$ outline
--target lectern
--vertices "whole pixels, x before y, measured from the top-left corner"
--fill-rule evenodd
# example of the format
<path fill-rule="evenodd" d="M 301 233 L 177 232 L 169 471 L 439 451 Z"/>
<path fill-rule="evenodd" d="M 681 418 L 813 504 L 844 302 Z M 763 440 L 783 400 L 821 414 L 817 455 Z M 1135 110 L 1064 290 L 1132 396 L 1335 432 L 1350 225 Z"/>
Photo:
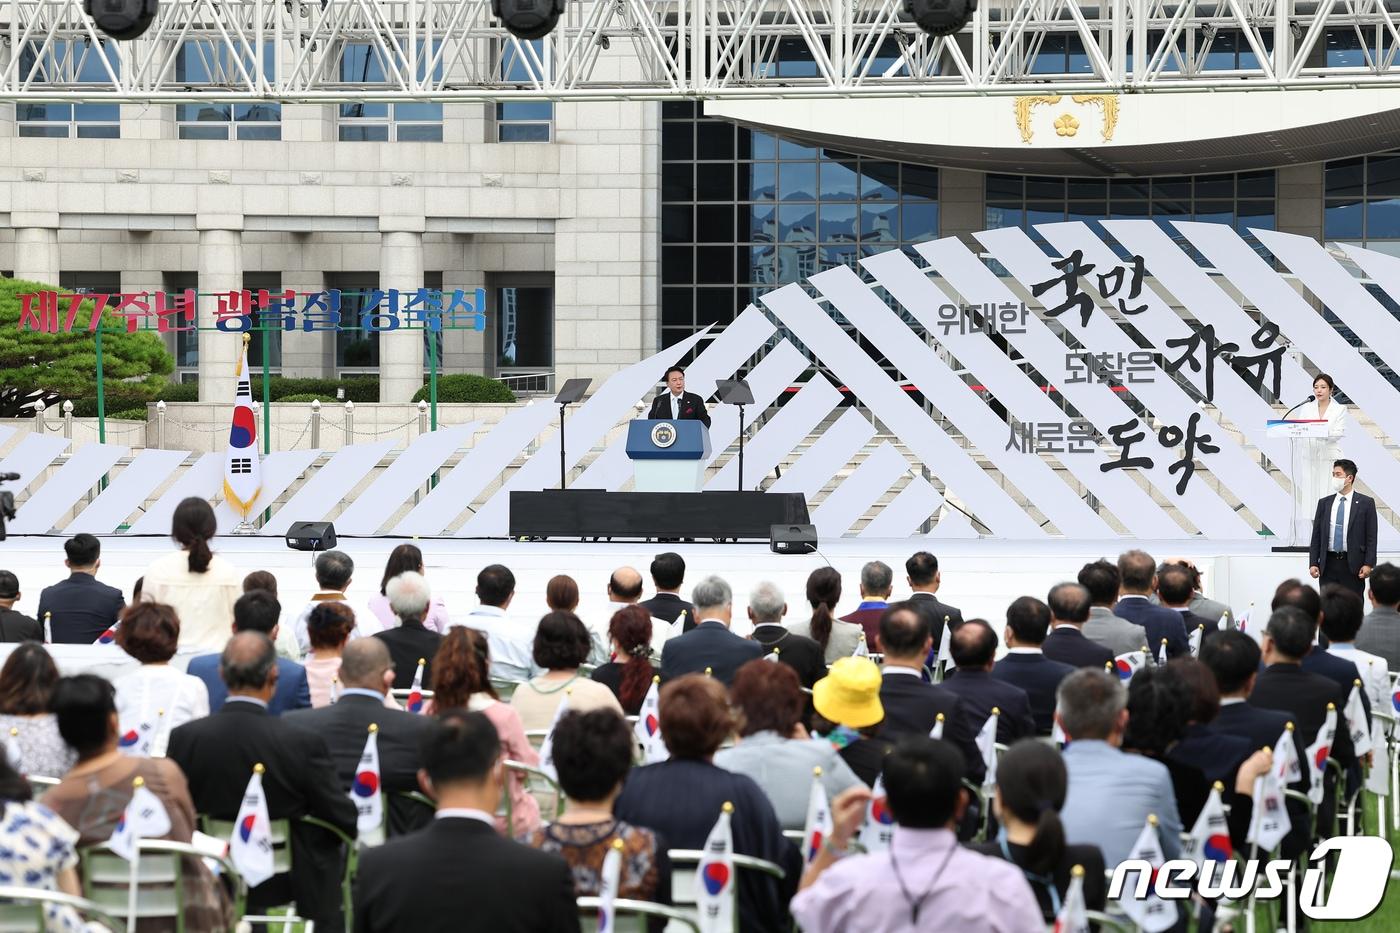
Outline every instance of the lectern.
<path fill-rule="evenodd" d="M 1325 438 L 1329 436 L 1328 420 L 1324 419 L 1270 419 L 1266 424 L 1266 436 L 1270 438 L 1288 438 L 1290 442 L 1290 456 L 1289 479 L 1295 490 L 1287 547 L 1274 550 L 1305 550 L 1312 531 L 1312 513 L 1299 514 L 1297 486 L 1299 475 L 1304 471 L 1300 460 L 1306 455 L 1301 448 L 1306 440 Z"/>
<path fill-rule="evenodd" d="M 637 420 L 630 421 L 625 452 L 634 465 L 634 489 L 639 492 L 698 492 L 703 486 L 705 470 L 711 455 L 711 446 L 707 428 L 699 420 Z"/>

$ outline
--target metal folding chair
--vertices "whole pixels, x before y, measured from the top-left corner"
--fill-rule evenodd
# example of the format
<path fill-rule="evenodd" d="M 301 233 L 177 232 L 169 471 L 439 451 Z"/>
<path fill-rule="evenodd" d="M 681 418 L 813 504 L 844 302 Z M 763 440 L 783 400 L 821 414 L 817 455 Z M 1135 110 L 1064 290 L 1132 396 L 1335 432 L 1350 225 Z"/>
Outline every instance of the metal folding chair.
<path fill-rule="evenodd" d="M 48 928 L 46 913 L 52 907 L 69 908 L 90 920 L 100 921 L 116 933 L 126 933 L 125 923 L 115 915 L 88 899 L 50 890 L 11 885 L 0 886 L 0 933 L 31 933 Z"/>
<path fill-rule="evenodd" d="M 668 920 L 668 931 L 678 930 L 699 932 L 701 928 L 694 914 L 675 908 L 649 902 L 618 898 L 613 901 L 614 919 L 607 932 L 624 933 L 628 930 L 634 930 L 638 933 L 647 933 L 649 918 L 661 917 Z M 597 933 L 597 913 L 602 899 L 592 896 L 579 896 L 577 900 L 580 917 L 580 926 L 582 933 Z M 623 920 L 631 920 L 636 923 L 624 923 Z"/>

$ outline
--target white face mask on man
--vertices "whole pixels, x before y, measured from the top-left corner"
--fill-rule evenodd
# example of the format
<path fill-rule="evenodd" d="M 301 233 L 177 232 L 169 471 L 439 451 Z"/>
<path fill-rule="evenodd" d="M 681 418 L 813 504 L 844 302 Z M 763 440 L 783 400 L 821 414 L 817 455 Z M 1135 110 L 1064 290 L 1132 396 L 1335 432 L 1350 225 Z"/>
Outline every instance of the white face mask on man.
<path fill-rule="evenodd" d="M 1346 484 L 1347 480 L 1345 476 L 1341 477 L 1333 476 L 1330 481 L 1332 490 L 1337 493 L 1341 492 Z"/>

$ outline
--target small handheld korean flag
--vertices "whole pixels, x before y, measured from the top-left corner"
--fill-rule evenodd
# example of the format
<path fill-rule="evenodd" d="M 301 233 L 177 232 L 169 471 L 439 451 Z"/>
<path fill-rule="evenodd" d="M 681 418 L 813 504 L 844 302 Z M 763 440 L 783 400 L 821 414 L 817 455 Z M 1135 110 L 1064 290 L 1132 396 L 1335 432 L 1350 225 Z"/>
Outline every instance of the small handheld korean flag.
<path fill-rule="evenodd" d="M 945 715 L 941 712 L 936 715 L 936 720 L 934 725 L 930 732 L 930 739 L 940 740 L 943 738 L 945 726 Z"/>
<path fill-rule="evenodd" d="M 1161 933 L 1175 925 L 1178 919 L 1177 910 L 1174 904 L 1156 895 L 1154 883 L 1157 873 L 1166 860 L 1158 837 L 1158 822 L 1155 814 L 1149 814 L 1143 829 L 1129 855 L 1129 860 L 1142 860 L 1150 866 L 1149 884 L 1143 897 L 1135 897 L 1137 885 L 1125 884 L 1118 903 L 1123 910 L 1145 933 Z"/>
<path fill-rule="evenodd" d="M 1366 777 L 1366 789 L 1379 796 L 1388 796 L 1390 787 L 1390 773 L 1389 756 L 1385 753 L 1387 740 L 1385 726 L 1378 715 L 1372 719 L 1372 735 L 1373 751 L 1380 754 L 1373 754 L 1371 765 Z"/>
<path fill-rule="evenodd" d="M 659 677 L 654 676 L 653 681 L 641 705 L 634 731 L 644 755 L 644 764 L 651 764 L 666 760 L 669 756 L 662 737 L 659 724 Z"/>
<path fill-rule="evenodd" d="M 1362 682 L 1357 678 L 1349 695 L 1344 711 L 1348 733 L 1357 756 L 1363 756 L 1373 750 L 1370 727 L 1361 696 Z"/>
<path fill-rule="evenodd" d="M 171 831 L 172 825 L 168 813 L 158 797 L 144 786 L 144 779 L 136 776 L 133 780 L 133 794 L 108 841 L 113 852 L 129 862 L 136 857 L 138 840 L 163 837 Z"/>
<path fill-rule="evenodd" d="M 1191 633 L 1189 640 L 1189 655 L 1194 658 L 1199 656 L 1201 646 L 1205 631 L 1204 625 L 1198 625 L 1197 629 Z"/>
<path fill-rule="evenodd" d="M 1213 786 L 1211 792 L 1190 833 L 1183 843 L 1181 857 L 1196 862 L 1200 867 L 1202 877 L 1211 877 L 1210 873 L 1215 871 L 1214 864 L 1224 865 L 1231 857 L 1233 850 L 1227 819 L 1221 796 L 1224 786 L 1222 782 L 1216 781 Z"/>
<path fill-rule="evenodd" d="M 53 643 L 52 632 L 51 612 L 46 612 L 44 616 L 43 625 L 43 639 L 45 644 L 49 644 Z"/>
<path fill-rule="evenodd" d="M 999 707 L 994 707 L 976 737 L 976 743 L 985 765 L 986 773 L 983 783 L 984 789 L 996 785 L 996 775 L 997 759 L 995 746 L 999 713 Z"/>
<path fill-rule="evenodd" d="M 1309 775 L 1310 783 L 1308 791 L 1309 800 L 1315 805 L 1321 805 L 1324 797 L 1324 780 L 1327 759 L 1330 755 L 1336 735 L 1338 714 L 1334 703 L 1328 703 L 1324 723 L 1319 729 L 1314 742 L 1305 750 L 1309 767 Z"/>
<path fill-rule="evenodd" d="M 330 685 L 329 694 L 329 701 L 332 705 L 338 702 L 341 690 L 338 677 L 333 677 Z"/>
<path fill-rule="evenodd" d="M 811 864 L 834 829 L 830 808 L 829 798 L 821 779 L 823 770 L 819 767 L 814 767 L 809 801 L 804 828 L 802 852 L 805 864 Z"/>
<path fill-rule="evenodd" d="M 936 663 L 946 666 L 951 660 L 951 628 L 949 616 L 945 615 L 944 622 L 936 657 Z"/>
<path fill-rule="evenodd" d="M 1128 684 L 1137 671 L 1147 664 L 1147 653 L 1143 651 L 1135 651 L 1116 656 L 1113 663 L 1115 672 L 1123 684 Z"/>
<path fill-rule="evenodd" d="M 733 804 L 726 801 L 716 822 L 708 835 L 695 877 L 698 924 L 702 933 L 734 933 L 735 887 L 731 822 Z"/>
<path fill-rule="evenodd" d="M 425 665 L 425 658 L 419 658 L 407 700 L 407 710 L 412 713 L 419 714 L 423 711 L 424 705 L 422 689 L 422 684 Z"/>
<path fill-rule="evenodd" d="M 780 660 L 780 648 L 775 647 L 772 651 L 765 655 L 763 659 L 769 662 L 778 663 Z"/>
<path fill-rule="evenodd" d="M 1051 738 L 1053 743 L 1062 746 L 1066 744 L 1068 739 L 1061 723 L 1058 706 L 1057 704 L 1052 720 L 1052 729 Z"/>
<path fill-rule="evenodd" d="M 116 622 L 102 633 L 94 642 L 95 645 L 109 645 L 114 643 L 120 622 Z"/>
<path fill-rule="evenodd" d="M 229 438 L 226 452 L 223 491 L 228 506 L 246 521 L 253 511 L 261 491 L 261 469 L 257 446 L 257 429 L 247 361 L 249 335 L 245 334 L 236 365 L 236 389 Z"/>
<path fill-rule="evenodd" d="M 7 763 L 16 773 L 24 775 L 23 756 L 19 740 L 19 728 L 11 727 L 5 737 L 4 749 Z"/>
<path fill-rule="evenodd" d="M 539 750 L 540 770 L 545 772 L 552 779 L 557 780 L 557 772 L 554 765 L 552 748 L 555 728 L 562 717 L 567 711 L 569 707 L 569 697 L 572 692 L 570 688 L 560 702 Z"/>
<path fill-rule="evenodd" d="M 863 631 L 860 635 L 857 646 L 853 652 L 853 657 L 857 657 L 868 658 L 870 654 L 864 633 Z"/>
<path fill-rule="evenodd" d="M 614 933 L 614 904 L 619 887 L 624 844 L 622 839 L 616 837 L 612 842 L 606 855 L 601 870 L 599 894 L 599 904 L 596 928 L 596 933 Z"/>
<path fill-rule="evenodd" d="M 1255 604 L 1251 602 L 1244 613 L 1236 616 L 1235 621 L 1237 630 L 1241 632 L 1246 632 L 1250 624 Z"/>
<path fill-rule="evenodd" d="M 1086 902 L 1083 890 L 1085 871 L 1082 865 L 1075 865 L 1072 869 L 1070 882 L 1062 907 L 1054 922 L 1052 933 L 1090 933 Z"/>
<path fill-rule="evenodd" d="M 254 887 L 273 877 L 275 870 L 270 821 L 263 786 L 264 765 L 259 763 L 254 766 L 253 773 L 247 785 L 230 840 L 229 857 L 250 887 Z"/>
<path fill-rule="evenodd" d="M 1292 829 L 1291 820 L 1286 808 L 1285 787 L 1280 777 L 1280 770 L 1277 765 L 1255 779 L 1252 797 L 1254 802 L 1250 824 L 1245 839 L 1267 853 L 1273 851 Z M 1281 742 L 1292 747 L 1292 735 L 1286 732 Z M 1279 755 L 1280 749 L 1275 747 L 1275 762 Z"/>
<path fill-rule="evenodd" d="M 894 817 L 888 806 L 882 778 L 878 775 L 876 782 L 872 789 L 872 794 L 865 818 L 859 833 L 859 843 L 869 853 L 880 852 L 888 849 L 892 838 L 894 827 Z"/>
<path fill-rule="evenodd" d="M 378 726 L 372 722 L 368 727 L 368 736 L 353 778 L 349 795 L 356 808 L 358 833 L 362 839 L 380 831 L 384 820 L 381 789 L 381 774 L 377 740 Z"/>
<path fill-rule="evenodd" d="M 1167 647 L 1169 639 L 1163 638 L 1160 642 L 1156 657 L 1156 663 L 1159 665 L 1165 665 L 1168 660 Z"/>
<path fill-rule="evenodd" d="M 1301 780 L 1303 774 L 1301 764 L 1298 758 L 1293 735 L 1295 727 L 1293 723 L 1289 721 L 1274 748 L 1273 770 L 1280 784 L 1285 786 Z"/>

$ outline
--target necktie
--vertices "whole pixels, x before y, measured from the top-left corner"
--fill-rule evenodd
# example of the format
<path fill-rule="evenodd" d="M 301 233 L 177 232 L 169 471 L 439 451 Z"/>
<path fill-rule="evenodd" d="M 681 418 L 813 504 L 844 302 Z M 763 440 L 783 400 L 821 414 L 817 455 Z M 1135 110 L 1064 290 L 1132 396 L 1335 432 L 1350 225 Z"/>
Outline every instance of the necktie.
<path fill-rule="evenodd" d="M 679 397 L 673 394 L 671 396 L 673 419 L 679 420 Z"/>
<path fill-rule="evenodd" d="M 1339 497 L 1333 536 L 1332 551 L 1345 551 L 1344 535 L 1343 533 L 1346 504 L 1346 497 Z"/>

